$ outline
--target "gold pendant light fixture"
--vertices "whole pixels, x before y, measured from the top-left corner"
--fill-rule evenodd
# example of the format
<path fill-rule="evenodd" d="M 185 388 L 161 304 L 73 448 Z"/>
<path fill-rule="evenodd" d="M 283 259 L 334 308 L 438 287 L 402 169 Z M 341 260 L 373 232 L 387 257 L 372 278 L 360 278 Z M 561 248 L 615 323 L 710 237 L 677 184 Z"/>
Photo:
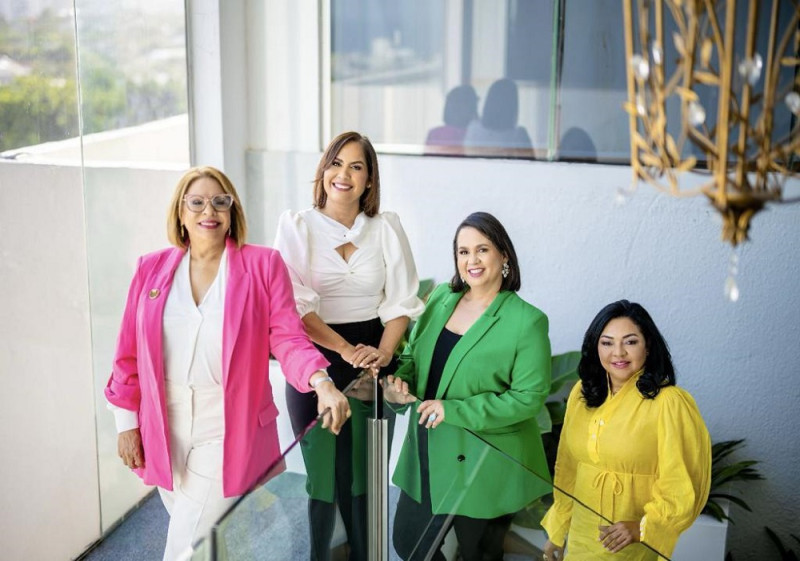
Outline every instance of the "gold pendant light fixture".
<path fill-rule="evenodd" d="M 635 181 L 643 180 L 674 196 L 705 195 L 723 218 L 722 239 L 735 246 L 747 240 L 752 217 L 768 203 L 795 202 L 782 197 L 786 179 L 797 175 L 800 144 L 798 125 L 800 114 L 800 75 L 798 71 L 800 43 L 800 1 L 791 0 L 738 0 L 741 12 L 737 19 L 737 0 L 623 0 L 628 100 L 624 107 L 629 114 L 632 165 Z M 681 187 L 680 177 L 687 172 L 701 175 L 700 186 Z M 759 22 L 759 14 L 768 16 Z"/>

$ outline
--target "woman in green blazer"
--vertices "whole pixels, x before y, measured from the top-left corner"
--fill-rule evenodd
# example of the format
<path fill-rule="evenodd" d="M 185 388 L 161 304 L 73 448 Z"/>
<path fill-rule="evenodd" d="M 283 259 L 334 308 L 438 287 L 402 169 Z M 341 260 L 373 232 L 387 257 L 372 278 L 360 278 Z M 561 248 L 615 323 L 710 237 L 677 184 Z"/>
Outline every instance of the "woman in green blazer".
<path fill-rule="evenodd" d="M 392 480 L 402 489 L 395 518 L 393 537 L 396 552 L 404 559 L 422 559 L 437 542 L 451 513 L 462 559 L 502 559 L 502 543 L 513 514 L 534 499 L 550 491 L 549 474 L 536 417 L 550 390 L 550 351 L 547 316 L 515 294 L 520 287 L 520 275 L 514 247 L 501 223 L 489 213 L 477 212 L 467 217 L 459 226 L 453 243 L 456 274 L 450 283 L 441 285 L 432 293 L 425 310 L 415 326 L 395 376 L 388 376 L 386 399 L 400 403 L 421 400 L 411 410 L 408 433 Z M 433 559 L 444 559 L 440 551 Z"/>

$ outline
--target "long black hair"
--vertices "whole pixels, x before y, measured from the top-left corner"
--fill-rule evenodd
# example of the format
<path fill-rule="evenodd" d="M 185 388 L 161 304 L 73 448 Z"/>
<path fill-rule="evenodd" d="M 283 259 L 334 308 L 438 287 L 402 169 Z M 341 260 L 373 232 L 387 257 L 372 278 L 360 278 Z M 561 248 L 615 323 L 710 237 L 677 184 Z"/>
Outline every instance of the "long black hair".
<path fill-rule="evenodd" d="M 647 349 L 644 371 L 635 384 L 643 398 L 652 399 L 657 396 L 661 388 L 675 385 L 675 374 L 670 352 L 666 342 L 647 311 L 639 303 L 632 303 L 626 300 L 620 300 L 604 307 L 592 321 L 585 334 L 581 351 L 582 355 L 578 367 L 578 373 L 582 382 L 582 394 L 589 407 L 599 407 L 606 399 L 609 391 L 608 386 L 607 375 L 600 361 L 598 350 L 598 342 L 607 324 L 614 319 L 625 317 L 635 323 L 641 332 Z"/>

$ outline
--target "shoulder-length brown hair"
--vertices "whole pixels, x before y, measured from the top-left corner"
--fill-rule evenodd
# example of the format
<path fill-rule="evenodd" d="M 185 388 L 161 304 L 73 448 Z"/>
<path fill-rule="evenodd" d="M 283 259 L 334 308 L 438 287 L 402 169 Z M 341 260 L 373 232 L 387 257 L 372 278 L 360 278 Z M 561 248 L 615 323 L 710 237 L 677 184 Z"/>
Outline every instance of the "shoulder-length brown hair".
<path fill-rule="evenodd" d="M 323 174 L 331 166 L 343 147 L 350 142 L 356 142 L 361 146 L 366 162 L 368 175 L 367 186 L 359 201 L 359 207 L 367 216 L 372 217 L 379 213 L 380 201 L 380 182 L 377 155 L 369 139 L 357 132 L 351 131 L 340 134 L 332 140 L 325 150 L 318 164 L 313 182 L 314 188 L 314 205 L 320 209 L 325 207 L 327 196 L 323 184 Z"/>
<path fill-rule="evenodd" d="M 205 177 L 215 180 L 225 193 L 233 197 L 233 205 L 229 211 L 231 216 L 231 224 L 228 236 L 236 242 L 238 249 L 245 244 L 247 229 L 246 219 L 238 193 L 230 180 L 222 171 L 210 166 L 190 168 L 180 179 L 177 184 L 170 203 L 167 220 L 167 233 L 170 243 L 179 248 L 186 249 L 189 241 L 181 222 L 181 209 L 183 202 L 183 198 L 192 183 L 199 178 Z"/>

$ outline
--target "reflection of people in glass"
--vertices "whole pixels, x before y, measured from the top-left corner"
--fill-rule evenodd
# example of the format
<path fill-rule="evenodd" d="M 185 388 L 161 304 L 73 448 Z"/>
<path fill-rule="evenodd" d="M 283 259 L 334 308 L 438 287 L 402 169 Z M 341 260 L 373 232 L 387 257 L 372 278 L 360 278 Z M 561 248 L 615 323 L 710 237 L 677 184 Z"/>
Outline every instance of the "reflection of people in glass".
<path fill-rule="evenodd" d="M 480 119 L 474 121 L 468 126 L 464 141 L 464 145 L 468 154 L 507 155 L 533 156 L 531 140 L 525 128 L 517 125 L 519 108 L 518 92 L 516 84 L 512 79 L 499 79 L 492 84 L 486 97 Z"/>
<path fill-rule="evenodd" d="M 472 85 L 461 85 L 452 89 L 446 96 L 443 119 L 445 124 L 434 128 L 429 131 L 426 140 L 425 154 L 459 154 L 463 153 L 462 147 L 467 127 L 471 121 L 477 118 L 477 104 L 478 98 Z"/>
<path fill-rule="evenodd" d="M 558 147 L 560 159 L 575 159 L 590 162 L 597 162 L 597 152 L 593 140 L 585 130 L 579 127 L 571 127 L 566 131 L 562 137 Z"/>
<path fill-rule="evenodd" d="M 650 316 L 641 305 L 622 300 L 604 307 L 591 323 L 585 335 L 578 371 L 581 378 L 569 396 L 555 467 L 555 502 L 541 523 L 549 535 L 544 554 L 551 561 L 562 558 L 565 535 L 567 559 L 655 560 L 659 556 L 644 546 L 630 547 L 635 542 L 645 542 L 665 556 L 670 556 L 680 533 L 690 526 L 704 506 L 709 492 L 711 451 L 709 435 L 694 400 L 686 391 L 675 386 L 675 375 L 667 345 Z M 557 490 L 569 493 L 613 523 L 607 522 Z"/>
<path fill-rule="evenodd" d="M 550 491 L 548 469 L 536 418 L 550 389 L 550 348 L 546 315 L 516 295 L 520 287 L 520 272 L 513 244 L 497 218 L 480 211 L 467 217 L 458 227 L 453 243 L 455 275 L 449 284 L 440 285 L 431 295 L 424 312 L 415 326 L 395 376 L 386 378 L 392 390 L 386 394 L 410 392 L 424 401 L 412 410 L 408 432 L 393 480 L 402 490 L 394 520 L 393 539 L 395 550 L 404 559 L 423 559 L 432 546 L 449 513 L 456 515 L 453 522 L 463 560 L 502 559 L 503 539 L 514 513 L 534 499 Z M 529 470 L 544 477 L 543 481 L 529 474 Z M 445 559 L 440 551 L 434 559 Z M 482 441 L 463 429 L 473 431 Z"/>
<path fill-rule="evenodd" d="M 263 475 L 280 456 L 275 407 L 269 379 L 269 357 L 272 353 L 280 362 L 288 382 L 306 396 L 316 390 L 319 412 L 330 406 L 333 412 L 332 427 L 336 432 L 350 414 L 347 400 L 332 384 L 325 384 L 327 362 L 311 344 L 293 304 L 291 281 L 278 251 L 245 244 L 246 222 L 240 199 L 229 179 L 217 169 L 204 167 L 191 169 L 178 182 L 169 208 L 168 235 L 174 247 L 141 257 L 128 296 L 110 378 L 105 393 L 117 420 L 119 456 L 149 484 L 157 486 L 170 517 L 164 560 L 181 559 L 225 511 Z"/>
<path fill-rule="evenodd" d="M 327 147 L 318 165 L 314 182 L 314 207 L 298 212 L 287 211 L 280 218 L 275 244 L 287 262 L 294 287 L 296 305 L 310 336 L 331 364 L 328 371 L 337 387 L 343 388 L 365 368 L 376 370 L 388 366 L 411 318 L 421 313 L 423 305 L 417 296 L 419 282 L 409 244 L 397 215 L 390 212 L 379 213 L 380 183 L 377 156 L 369 140 L 355 131 L 338 135 Z M 328 433 L 313 431 L 304 441 L 302 448 L 308 474 L 309 508 L 312 559 L 328 559 L 337 505 L 344 521 L 353 560 L 366 559 L 366 418 L 371 408 L 367 404 L 351 398 L 352 418 L 335 440 Z M 287 385 L 287 401 L 294 431 L 300 433 L 317 413 L 314 401 Z"/>

